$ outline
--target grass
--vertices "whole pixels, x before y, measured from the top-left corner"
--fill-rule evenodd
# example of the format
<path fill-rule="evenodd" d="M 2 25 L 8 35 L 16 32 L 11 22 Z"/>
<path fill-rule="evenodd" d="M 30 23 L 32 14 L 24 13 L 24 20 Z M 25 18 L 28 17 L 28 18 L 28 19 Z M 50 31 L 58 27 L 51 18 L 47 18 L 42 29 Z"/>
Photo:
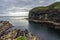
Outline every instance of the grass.
<path fill-rule="evenodd" d="M 44 10 L 50 9 L 48 8 L 50 7 L 46 7 L 40 6 L 42 7 L 37 7 L 32 9 L 33 11 Z"/>
<path fill-rule="evenodd" d="M 16 39 L 19 40 L 25 40 L 25 37 L 24 36 L 20 36 Z"/>

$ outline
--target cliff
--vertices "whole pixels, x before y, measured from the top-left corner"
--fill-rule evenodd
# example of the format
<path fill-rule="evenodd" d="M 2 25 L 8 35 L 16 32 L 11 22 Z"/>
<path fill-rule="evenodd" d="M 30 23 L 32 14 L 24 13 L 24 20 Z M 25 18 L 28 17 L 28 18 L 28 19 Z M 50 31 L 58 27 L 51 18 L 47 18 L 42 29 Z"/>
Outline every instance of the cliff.
<path fill-rule="evenodd" d="M 29 11 L 29 19 L 43 19 L 48 18 L 46 19 L 52 20 L 58 22 L 60 22 L 60 2 L 57 2 L 52 4 L 48 6 L 43 7 L 45 6 L 39 7 L 33 8 L 33 9 Z"/>
<path fill-rule="evenodd" d="M 35 20 L 41 21 L 41 20 L 46 22 L 49 21 L 47 22 L 52 23 L 56 24 L 54 25 L 59 24 L 60 27 L 60 2 L 56 2 L 48 6 L 44 6 L 33 8 L 33 9 L 29 11 L 29 17 L 30 21 Z"/>

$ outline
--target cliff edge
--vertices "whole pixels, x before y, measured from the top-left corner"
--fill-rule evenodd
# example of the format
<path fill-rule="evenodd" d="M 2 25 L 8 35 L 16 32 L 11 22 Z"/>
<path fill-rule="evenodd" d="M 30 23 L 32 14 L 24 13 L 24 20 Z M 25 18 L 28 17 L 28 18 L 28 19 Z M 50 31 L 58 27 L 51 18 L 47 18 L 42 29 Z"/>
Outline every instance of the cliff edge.
<path fill-rule="evenodd" d="M 29 11 L 29 21 L 40 22 L 49 23 L 54 25 L 57 26 L 53 28 L 59 28 L 60 30 L 60 2 L 56 2 L 48 6 L 44 6 L 33 8 L 33 9 Z"/>

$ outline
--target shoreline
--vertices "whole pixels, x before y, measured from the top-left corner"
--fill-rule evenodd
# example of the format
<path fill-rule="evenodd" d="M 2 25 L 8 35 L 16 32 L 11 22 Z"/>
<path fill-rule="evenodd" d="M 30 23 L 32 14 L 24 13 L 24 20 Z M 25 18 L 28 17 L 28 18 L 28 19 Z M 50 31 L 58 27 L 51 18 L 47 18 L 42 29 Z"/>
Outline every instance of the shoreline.
<path fill-rule="evenodd" d="M 26 18 L 26 20 L 29 20 L 31 22 L 40 23 L 44 24 L 44 23 L 48 24 L 51 28 L 54 28 L 60 30 L 60 23 L 54 22 L 55 21 L 44 20 L 40 20 L 30 19 Z"/>

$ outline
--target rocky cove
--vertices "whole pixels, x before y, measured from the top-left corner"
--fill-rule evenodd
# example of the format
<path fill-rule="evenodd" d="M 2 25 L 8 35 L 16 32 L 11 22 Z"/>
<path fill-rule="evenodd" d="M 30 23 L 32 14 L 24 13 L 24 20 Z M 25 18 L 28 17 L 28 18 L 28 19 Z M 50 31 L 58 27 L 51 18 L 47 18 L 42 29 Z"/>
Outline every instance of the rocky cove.
<path fill-rule="evenodd" d="M 28 20 L 20 20 L 20 18 L 22 18 L 22 17 L 19 17 L 19 19 L 15 19 L 15 17 L 13 17 L 14 19 L 11 19 L 11 17 L 5 17 L 1 19 L 0 21 L 2 20 L 3 23 L 4 21 L 9 22 L 10 24 L 12 24 L 12 27 L 5 31 L 3 34 L 5 35 L 1 36 L 3 40 L 3 38 L 8 38 L 8 36 L 7 35 L 12 35 L 12 32 L 14 35 L 16 35 L 16 33 L 19 33 L 17 31 L 19 30 L 19 32 L 21 34 L 21 32 L 24 32 L 24 34 L 26 29 L 28 30 L 28 34 L 27 35 L 31 33 L 33 34 L 33 38 L 34 36 L 39 38 L 40 37 L 41 40 L 60 40 L 60 31 L 59 30 L 55 30 L 56 29 L 48 28 L 50 26 L 44 23 L 44 24 L 42 23 L 29 22 Z M 18 36 L 15 39 L 18 38 L 19 39 L 21 38 L 21 36 L 18 37 Z M 24 38 L 25 39 L 25 37 L 23 35 L 22 38 Z M 7 20 L 6 18 L 10 18 L 10 19 Z M 4 18 L 6 19 L 4 20 Z M 11 37 L 11 36 L 9 36 L 9 37 Z M 6 31 L 8 31 L 6 32 Z M 17 17 L 16 17 L 17 18 Z M 24 17 L 25 18 L 25 17 Z M 2 31 L 2 30 L 1 30 Z M 10 38 L 9 38 L 10 39 Z M 35 39 L 35 38 L 34 39 Z"/>
<path fill-rule="evenodd" d="M 43 6 L 34 8 L 29 11 L 29 19 L 28 20 L 33 22 L 37 22 L 45 24 L 43 23 L 45 23 L 49 24 L 51 28 L 59 29 L 60 31 L 60 2 L 56 2 L 48 6 Z"/>
<path fill-rule="evenodd" d="M 29 12 L 29 19 L 28 20 L 20 20 L 20 16 L 19 19 L 16 19 L 16 17 L 13 17 L 13 18 L 12 17 L 6 17 L 4 16 L 4 18 L 1 17 L 2 19 L 0 19 L 0 20 L 3 20 L 3 21 L 0 21 L 0 25 L 1 26 L 0 29 L 1 29 L 0 34 L 1 36 L 0 36 L 0 40 L 39 40 L 42 39 L 42 40 L 60 40 L 60 19 L 59 19 L 60 18 L 60 9 L 59 8 L 60 8 L 59 4 L 60 5 L 60 2 L 57 2 L 53 4 L 46 7 L 37 7 L 32 9 L 32 10 L 30 10 L 30 12 Z M 11 31 L 7 31 L 9 28 Z M 10 29 L 11 27 L 13 30 Z M 6 21 L 4 21 L 5 19 Z M 23 30 L 21 30 L 22 28 Z M 28 30 L 25 30 L 28 29 Z M 55 7 L 55 6 L 57 6 Z M 7 21 L 7 20 L 9 20 Z M 52 29 L 52 28 L 54 28 Z M 57 30 L 57 29 L 59 29 Z M 7 18 L 7 19 L 6 18 Z M 12 19 L 11 18 L 12 18 Z M 15 28 L 15 29 L 14 29 Z M 7 32 L 6 31 L 7 31 Z"/>

